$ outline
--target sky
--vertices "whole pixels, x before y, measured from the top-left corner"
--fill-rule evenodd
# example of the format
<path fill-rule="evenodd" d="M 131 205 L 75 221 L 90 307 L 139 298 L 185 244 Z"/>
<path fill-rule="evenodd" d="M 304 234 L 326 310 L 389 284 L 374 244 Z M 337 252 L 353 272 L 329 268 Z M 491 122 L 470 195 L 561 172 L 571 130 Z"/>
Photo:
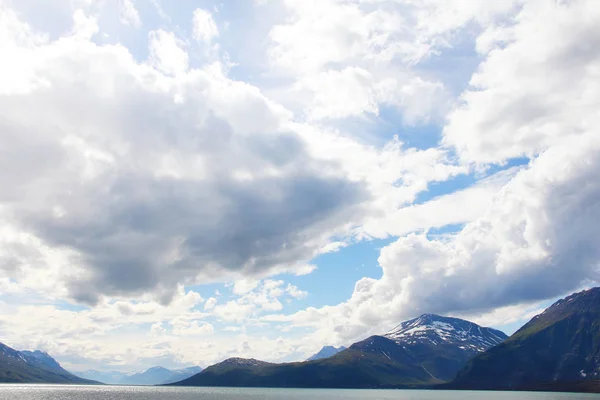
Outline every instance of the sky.
<path fill-rule="evenodd" d="M 303 360 L 325 345 L 346 346 L 426 312 L 456 316 L 512 333 L 556 299 L 600 282 L 600 149 L 600 4 L 595 0 L 470 1 L 352 0 L 36 0 L 0 0 L 0 341 L 16 349 L 44 349 L 70 370 L 138 371 L 156 365 L 172 368 L 194 365 L 207 366 L 230 357 L 251 357 L 274 362 Z"/>

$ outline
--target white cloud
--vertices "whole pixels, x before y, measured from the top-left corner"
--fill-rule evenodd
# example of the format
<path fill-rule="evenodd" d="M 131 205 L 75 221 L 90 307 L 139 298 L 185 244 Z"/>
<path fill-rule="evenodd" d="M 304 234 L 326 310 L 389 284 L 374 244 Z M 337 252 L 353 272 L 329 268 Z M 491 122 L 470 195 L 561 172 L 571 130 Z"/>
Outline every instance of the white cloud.
<path fill-rule="evenodd" d="M 155 335 L 163 335 L 167 333 L 167 331 L 162 322 L 157 322 L 151 325 L 151 333 Z"/>
<path fill-rule="evenodd" d="M 5 259 L 13 265 L 9 278 L 27 287 L 89 303 L 99 302 L 103 296 L 137 296 L 151 291 L 161 302 L 168 302 L 176 285 L 244 278 L 259 279 L 282 272 L 307 273 L 314 269 L 308 261 L 325 250 L 332 240 L 355 235 L 357 226 L 372 212 L 386 212 L 411 200 L 432 181 L 444 180 L 465 170 L 452 164 L 442 149 L 411 150 L 395 139 L 382 149 L 371 148 L 333 131 L 294 122 L 286 109 L 265 97 L 256 86 L 229 79 L 217 63 L 189 70 L 187 54 L 174 34 L 163 30 L 151 31 L 149 63 L 138 63 L 123 45 L 99 46 L 83 37 L 68 37 L 53 41 L 40 40 L 26 25 L 12 24 L 19 37 L 29 38 L 22 46 L 12 35 L 3 39 L 26 51 L 27 58 L 15 58 L 4 64 L 29 60 L 34 68 L 14 91 L 27 96 L 4 98 L 0 121 L 4 125 L 2 146 L 10 154 L 30 154 L 36 162 L 23 164 L 23 157 L 4 158 L 1 199 L 7 206 L 2 209 Z M 30 117 L 31 106 L 39 110 L 34 121 Z"/>
<path fill-rule="evenodd" d="M 73 15 L 73 25 L 71 33 L 73 37 L 87 40 L 91 39 L 94 35 L 98 33 L 99 29 L 97 19 L 94 17 L 86 15 L 86 13 L 80 9 L 75 11 Z"/>
<path fill-rule="evenodd" d="M 313 264 L 306 264 L 302 266 L 298 266 L 294 271 L 297 276 L 307 275 L 313 272 L 317 269 L 317 266 Z M 320 253 L 329 252 L 327 251 L 323 251 L 323 249 L 322 249 L 318 252 Z M 334 244 L 334 248 L 338 246 Z M 334 242 L 332 243 L 336 243 L 338 242 Z"/>
<path fill-rule="evenodd" d="M 371 88 L 373 79 L 370 73 L 360 68 L 349 67 L 341 71 L 331 70 L 310 76 L 296 83 L 295 88 L 301 95 L 302 91 L 311 91 L 312 103 L 307 112 L 312 119 L 341 118 L 349 116 L 359 115 L 365 112 L 378 114 L 378 105 Z"/>
<path fill-rule="evenodd" d="M 177 38 L 174 33 L 165 31 L 161 29 L 149 32 L 149 48 L 150 52 L 149 61 L 155 68 L 168 75 L 177 75 L 186 72 L 188 68 L 188 53 L 183 48 L 183 42 Z"/>
<path fill-rule="evenodd" d="M 205 303 L 204 308 L 205 310 L 209 310 L 214 309 L 217 303 L 217 299 L 213 297 L 210 297 Z"/>
<path fill-rule="evenodd" d="M 138 28 L 141 26 L 141 21 L 138 10 L 135 7 L 132 0 L 120 0 L 119 5 L 120 20 L 125 24 L 133 27 Z"/>
<path fill-rule="evenodd" d="M 235 276 L 263 277 L 277 272 L 307 272 L 306 264 L 335 234 L 348 235 L 353 224 L 366 212 L 362 203 L 370 196 L 363 182 L 348 180 L 340 160 L 324 160 L 310 150 L 308 139 L 288 121 L 289 115 L 282 107 L 265 98 L 256 87 L 229 79 L 212 64 L 203 69 L 188 70 L 186 54 L 173 34 L 159 29 L 150 33 L 150 65 L 136 62 L 124 46 L 99 46 L 78 36 L 45 43 L 32 36 L 25 49 L 35 69 L 15 91 L 27 95 L 18 99 L 4 98 L 0 122 L 4 126 L 2 148 L 10 154 L 30 154 L 36 162 L 24 164 L 23 157 L 4 158 L 0 199 L 13 205 L 2 208 L 3 228 L 10 233 L 2 238 L 6 261 L 12 263 L 13 272 L 8 277 L 30 287 L 91 303 L 99 301 L 101 296 L 136 296 L 150 291 L 166 303 L 177 284 L 230 279 Z M 34 35 L 25 25 L 14 24 L 24 38 Z M 40 110 L 33 121 L 29 116 L 31 106 Z M 44 79 L 44 91 L 32 82 Z M 249 179 L 240 180 L 237 171 L 243 171 Z"/>
<path fill-rule="evenodd" d="M 600 92 L 596 75 L 600 68 L 599 54 L 586 44 L 596 39 L 600 18 L 600 9 L 589 1 L 558 4 L 547 2 L 527 3 L 509 26 L 511 35 L 500 35 L 496 45 L 488 43 L 480 48 L 491 48 L 473 80 L 479 90 L 468 89 L 463 96 L 467 101 L 451 114 L 445 132 L 445 145 L 456 145 L 460 156 L 467 163 L 500 163 L 511 157 L 526 155 L 535 157 L 527 167 L 514 172 L 482 192 L 485 185 L 434 199 L 429 203 L 398 210 L 394 222 L 406 221 L 406 226 L 395 226 L 392 221 L 387 229 L 401 235 L 420 226 L 471 219 L 459 233 L 439 238 L 428 238 L 422 234 L 408 234 L 382 249 L 379 261 L 383 271 L 382 279 L 363 278 L 357 282 L 352 297 L 338 306 L 306 309 L 293 315 L 275 315 L 262 318 L 266 321 L 290 322 L 294 327 L 311 326 L 319 340 L 333 337 L 339 342 L 354 340 L 372 333 L 382 332 L 399 321 L 426 312 L 469 316 L 485 323 L 505 323 L 525 319 L 539 310 L 538 302 L 574 291 L 587 284 L 600 281 L 600 230 L 595 222 L 600 216 L 600 141 L 595 122 L 600 108 Z M 476 205 L 478 199 L 487 202 L 487 207 Z M 446 207 L 450 216 L 439 214 Z M 461 209 L 473 206 L 474 210 Z"/>
<path fill-rule="evenodd" d="M 234 294 L 238 295 L 237 299 L 220 304 L 216 304 L 214 308 L 213 314 L 221 320 L 231 322 L 246 322 L 257 317 L 265 312 L 279 311 L 283 309 L 283 305 L 280 300 L 288 295 L 288 300 L 295 299 L 301 299 L 308 295 L 308 293 L 289 283 L 286 286 L 283 280 L 266 279 L 258 282 L 252 282 L 249 286 L 245 283 L 238 287 L 238 280 L 232 291 Z"/>
<path fill-rule="evenodd" d="M 185 319 L 180 318 L 176 318 L 172 320 L 171 319 L 170 323 L 172 330 L 173 335 L 178 336 L 201 336 L 213 333 L 214 329 L 213 325 L 206 323 L 200 324 L 197 320 L 192 321 Z"/>
<path fill-rule="evenodd" d="M 203 42 L 208 43 L 212 42 L 215 38 L 219 36 L 219 31 L 217 26 L 210 12 L 199 8 L 194 11 L 193 18 L 193 35 L 195 40 Z"/>
<path fill-rule="evenodd" d="M 44 303 L 24 297 L 18 302 L 4 308 L 4 312 L 0 319 L 3 342 L 21 349 L 43 349 L 60 358 L 77 359 L 84 355 L 89 360 L 108 365 L 113 363 L 122 364 L 153 357 L 158 349 L 150 347 L 144 348 L 144 344 L 155 339 L 147 339 L 143 332 L 132 336 L 130 332 L 145 324 L 151 324 L 150 330 L 153 335 L 161 336 L 167 333 L 164 321 L 199 321 L 209 316 L 194 309 L 202 302 L 202 298 L 198 293 L 191 291 L 184 292 L 181 286 L 169 307 L 148 299 L 130 302 L 121 301 L 99 304 L 95 308 L 75 311 L 61 309 L 54 305 Z M 124 359 L 127 347 L 133 349 L 137 347 L 136 342 L 141 347 Z M 193 323 L 188 327 L 196 329 Z M 116 334 L 120 339 L 114 340 Z"/>
<path fill-rule="evenodd" d="M 424 2 L 399 2 L 335 0 L 319 1 L 288 0 L 284 2 L 287 11 L 285 22 L 274 25 L 268 34 L 272 42 L 268 51 L 274 74 L 281 74 L 295 81 L 282 98 L 289 107 L 313 120 L 334 119 L 378 114 L 381 105 L 396 107 L 401 111 L 405 125 L 440 121 L 450 106 L 450 98 L 445 85 L 431 74 L 424 73 L 415 66 L 452 47 L 451 39 L 468 26 L 486 25 L 503 19 L 516 6 L 514 1 L 493 1 L 476 3 L 432 1 Z"/>
<path fill-rule="evenodd" d="M 237 295 L 242 295 L 247 293 L 256 288 L 260 281 L 256 279 L 242 279 L 234 282 L 233 293 Z"/>
<path fill-rule="evenodd" d="M 526 3 L 516 18 L 516 24 L 504 27 L 492 26 L 480 37 L 478 44 L 480 50 L 488 56 L 471 79 L 472 88 L 462 95 L 462 102 L 449 116 L 449 122 L 444 131 L 444 143 L 457 149 L 460 156 L 465 162 L 486 163 L 497 163 L 513 157 L 534 156 L 547 148 L 584 134 L 594 127 L 598 114 L 598 66 L 600 58 L 595 48 L 600 36 L 600 9 L 594 1 L 557 2 L 543 1 Z"/>
<path fill-rule="evenodd" d="M 499 326 L 517 323 L 523 325 L 535 316 L 543 312 L 545 308 L 543 302 L 525 303 L 497 308 L 490 311 L 481 313 L 470 313 L 470 312 L 454 315 L 454 316 L 472 321 L 482 326 Z"/>
<path fill-rule="evenodd" d="M 300 299 L 305 298 L 308 294 L 308 292 L 300 290 L 295 286 L 291 284 L 288 283 L 285 290 L 290 296 L 296 299 Z"/>
<path fill-rule="evenodd" d="M 389 236 L 401 237 L 409 233 L 423 231 L 433 228 L 441 228 L 448 225 L 467 223 L 485 215 L 492 200 L 506 183 L 517 173 L 518 169 L 514 168 L 497 173 L 465 189 L 455 191 L 449 194 L 439 196 L 420 204 L 410 205 L 385 214 L 382 218 L 375 218 L 363 224 L 363 229 L 371 236 L 382 238 Z"/>

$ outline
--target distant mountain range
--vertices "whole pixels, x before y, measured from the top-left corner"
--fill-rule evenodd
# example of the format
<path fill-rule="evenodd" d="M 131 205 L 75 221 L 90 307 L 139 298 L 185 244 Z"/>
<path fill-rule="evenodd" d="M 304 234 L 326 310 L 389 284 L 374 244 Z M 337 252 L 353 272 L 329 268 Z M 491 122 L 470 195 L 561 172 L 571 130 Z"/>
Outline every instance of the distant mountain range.
<path fill-rule="evenodd" d="M 185 379 L 202 371 L 201 367 L 194 367 L 172 370 L 161 367 L 154 367 L 140 373 L 128 374 L 116 371 L 104 372 L 92 370 L 74 373 L 67 371 L 53 358 L 48 354 L 39 350 L 31 351 L 19 351 L 0 343 L 0 383 L 33 383 L 98 384 L 102 383 L 128 385 L 156 385 L 172 383 Z"/>
<path fill-rule="evenodd" d="M 19 351 L 0 343 L 0 382 L 7 383 L 58 383 L 81 384 L 99 384 L 95 381 L 81 378 L 72 374 L 61 367 L 59 363 L 46 353 L 38 350 L 34 351 Z"/>
<path fill-rule="evenodd" d="M 449 386 L 453 388 L 484 389 L 557 389 L 573 387 L 600 389 L 600 288 L 595 288 L 571 295 L 557 302 L 527 323 L 503 343 L 472 359 Z"/>
<path fill-rule="evenodd" d="M 100 371 L 92 370 L 77 372 L 75 374 L 83 378 L 90 379 L 109 384 L 130 385 L 156 385 L 172 383 L 185 379 L 202 371 L 202 368 L 197 366 L 180 369 L 171 370 L 163 367 L 156 366 L 139 373 L 126 373 L 115 371 L 104 372 Z"/>
<path fill-rule="evenodd" d="M 373 336 L 329 357 L 303 362 L 280 364 L 269 363 L 256 360 L 230 359 L 207 368 L 199 374 L 177 383 L 186 386 L 260 386 L 283 387 L 333 387 L 356 388 L 391 387 L 410 387 L 419 385 L 441 383 L 453 378 L 456 373 L 476 354 L 503 341 L 507 336 L 500 331 L 481 327 L 468 321 L 428 314 L 402 324 L 384 336 Z"/>
<path fill-rule="evenodd" d="M 0 382 L 93 384 L 99 382 L 128 385 L 145 385 L 162 384 L 190 386 L 304 387 L 327 388 L 425 388 L 488 390 L 520 390 L 600 392 L 600 287 L 571 295 L 557 302 L 523 326 L 509 338 L 501 331 L 483 327 L 465 320 L 428 314 L 404 322 L 385 334 L 372 336 L 345 348 L 326 346 L 304 362 L 277 364 L 253 359 L 231 358 L 203 370 L 199 367 L 171 370 L 159 366 L 140 373 L 128 374 L 117 372 L 84 371 L 74 375 L 64 369 L 49 354 L 39 351 L 18 351 L 0 343 Z"/>
<path fill-rule="evenodd" d="M 346 350 L 346 347 L 342 346 L 338 347 L 338 348 L 331 346 L 324 346 L 319 352 L 313 355 L 306 360 L 307 361 L 312 361 L 321 359 L 328 358 L 340 352 L 341 351 Z"/>

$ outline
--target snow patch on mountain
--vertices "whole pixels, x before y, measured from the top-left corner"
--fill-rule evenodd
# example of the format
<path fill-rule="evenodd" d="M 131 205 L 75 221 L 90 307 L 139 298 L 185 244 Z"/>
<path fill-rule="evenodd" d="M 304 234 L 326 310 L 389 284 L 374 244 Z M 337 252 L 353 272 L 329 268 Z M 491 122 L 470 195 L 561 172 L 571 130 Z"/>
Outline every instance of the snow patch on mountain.
<path fill-rule="evenodd" d="M 504 341 L 507 337 L 503 332 L 490 328 L 481 327 L 471 322 L 455 318 L 447 317 L 431 314 L 424 314 L 419 317 L 404 322 L 393 329 L 384 336 L 392 340 L 401 345 L 405 344 L 410 345 L 425 343 L 436 345 L 443 343 L 456 344 L 463 350 L 471 349 L 480 352 L 484 351 Z"/>
<path fill-rule="evenodd" d="M 233 357 L 235 358 L 230 358 L 225 360 L 221 363 L 219 364 L 242 366 L 252 366 L 265 365 L 270 364 L 270 363 L 252 358 L 249 359 L 245 358 L 241 358 Z"/>

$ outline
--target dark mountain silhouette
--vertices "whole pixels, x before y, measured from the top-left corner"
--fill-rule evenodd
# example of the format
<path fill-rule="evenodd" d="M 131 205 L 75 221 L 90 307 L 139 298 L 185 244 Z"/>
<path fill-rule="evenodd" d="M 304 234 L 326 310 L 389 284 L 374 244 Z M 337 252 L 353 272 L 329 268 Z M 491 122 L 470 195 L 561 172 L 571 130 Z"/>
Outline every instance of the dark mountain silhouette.
<path fill-rule="evenodd" d="M 82 384 L 98 384 L 98 382 L 81 378 L 72 374 L 61 367 L 59 363 L 46 353 L 39 351 L 19 351 L 0 343 L 0 382 L 9 383 L 59 383 Z"/>
<path fill-rule="evenodd" d="M 535 317 L 504 342 L 473 358 L 459 373 L 453 383 L 448 387 L 471 389 L 545 389 L 559 390 L 571 387 L 588 388 L 598 387 L 600 376 L 600 288 L 594 288 L 567 297 L 558 301 L 539 315 Z"/>

